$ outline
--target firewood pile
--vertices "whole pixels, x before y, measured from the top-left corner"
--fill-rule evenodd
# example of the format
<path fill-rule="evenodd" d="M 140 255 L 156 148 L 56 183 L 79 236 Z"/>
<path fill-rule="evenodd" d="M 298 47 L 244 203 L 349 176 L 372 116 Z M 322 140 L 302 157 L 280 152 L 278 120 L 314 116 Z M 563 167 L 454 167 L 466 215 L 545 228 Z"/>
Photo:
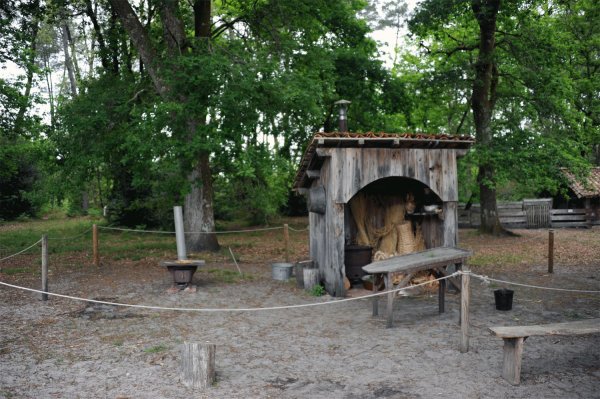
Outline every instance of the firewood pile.
<path fill-rule="evenodd" d="M 355 244 L 373 247 L 373 261 L 383 260 L 392 257 L 425 250 L 426 247 L 421 227 L 418 223 L 414 229 L 411 221 L 405 219 L 405 214 L 414 212 L 416 205 L 413 193 L 408 193 L 405 197 L 378 195 L 360 192 L 350 200 L 349 205 L 356 228 Z M 436 278 L 429 272 L 424 272 L 414 276 L 411 280 L 411 284 L 419 284 Z M 396 285 L 402 279 L 403 275 L 397 275 L 393 280 Z M 436 289 L 437 285 L 432 284 L 430 289 Z"/>

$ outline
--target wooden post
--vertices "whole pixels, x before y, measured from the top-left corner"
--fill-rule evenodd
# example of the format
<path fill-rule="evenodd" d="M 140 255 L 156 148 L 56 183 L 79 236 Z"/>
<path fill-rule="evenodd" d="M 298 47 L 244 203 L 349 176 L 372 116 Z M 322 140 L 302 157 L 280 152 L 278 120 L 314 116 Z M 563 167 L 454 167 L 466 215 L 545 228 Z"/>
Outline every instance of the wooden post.
<path fill-rule="evenodd" d="M 288 224 L 284 224 L 283 232 L 284 234 L 285 255 L 285 262 L 289 262 L 290 257 L 289 238 L 289 228 Z"/>
<path fill-rule="evenodd" d="M 554 230 L 550 228 L 549 232 L 548 245 L 548 273 L 553 273 L 554 257 Z"/>
<path fill-rule="evenodd" d="M 184 342 L 182 351 L 181 368 L 181 380 L 183 384 L 190 388 L 196 388 L 205 389 L 211 386 L 215 380 L 215 361 L 216 345 L 208 342 L 203 343 L 191 342 Z"/>
<path fill-rule="evenodd" d="M 374 316 L 378 316 L 378 314 L 379 296 L 373 296 L 372 299 L 372 315 Z M 377 293 L 378 289 L 378 277 L 383 278 L 378 274 L 373 274 L 372 277 L 372 292 L 373 294 Z"/>
<path fill-rule="evenodd" d="M 518 337 L 514 338 L 504 338 L 503 357 L 503 368 L 502 375 L 507 381 L 513 385 L 518 385 L 520 382 L 520 378 L 524 338 L 525 337 Z"/>
<path fill-rule="evenodd" d="M 310 290 L 314 287 L 320 283 L 319 278 L 319 269 L 316 267 L 305 267 L 303 270 L 304 287 L 306 290 Z"/>
<path fill-rule="evenodd" d="M 460 352 L 464 353 L 468 352 L 469 346 L 469 320 L 470 290 L 469 286 L 470 280 L 470 268 L 464 264 L 462 268 L 463 273 L 461 277 L 461 320 L 461 339 Z"/>
<path fill-rule="evenodd" d="M 446 284 L 446 280 L 441 280 L 437 283 L 439 283 L 438 294 L 438 303 L 439 313 L 441 314 L 445 312 L 445 298 Z M 435 276 L 438 278 L 444 276 L 440 273 L 436 273 Z"/>
<path fill-rule="evenodd" d="M 98 229 L 96 224 L 93 224 L 92 234 L 93 246 L 93 260 L 94 266 L 99 267 L 100 263 L 99 256 L 98 235 Z"/>
<path fill-rule="evenodd" d="M 387 272 L 384 277 L 386 289 L 388 290 L 387 297 L 386 318 L 387 316 L 386 328 L 392 328 L 393 324 L 393 305 L 395 292 L 391 291 L 393 290 L 392 276 Z"/>
<path fill-rule="evenodd" d="M 42 290 L 44 293 L 40 295 L 42 301 L 48 301 L 48 293 L 47 295 L 48 289 L 48 238 L 45 233 L 42 237 Z"/>

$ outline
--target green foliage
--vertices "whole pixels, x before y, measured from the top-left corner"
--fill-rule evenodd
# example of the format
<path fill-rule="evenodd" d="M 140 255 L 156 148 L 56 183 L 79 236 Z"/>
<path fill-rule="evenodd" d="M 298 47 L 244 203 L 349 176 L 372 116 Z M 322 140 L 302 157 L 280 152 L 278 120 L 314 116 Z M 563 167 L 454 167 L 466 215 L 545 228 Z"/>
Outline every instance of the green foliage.
<path fill-rule="evenodd" d="M 287 200 L 291 185 L 294 170 L 294 166 L 289 161 L 275 156 L 269 152 L 266 146 L 250 147 L 231 162 L 226 162 L 229 158 L 227 152 L 223 153 L 222 166 L 223 172 L 218 174 L 215 184 L 215 204 L 217 212 L 217 217 L 227 220 L 238 219 L 244 219 L 253 224 L 265 224 L 272 220 Z"/>
<path fill-rule="evenodd" d="M 318 284 L 311 288 L 311 290 L 309 290 L 309 294 L 313 296 L 319 297 L 324 295 L 326 291 L 325 292 L 325 288 L 322 285 Z"/>
<path fill-rule="evenodd" d="M 5 135 L 0 135 L 0 219 L 10 220 L 22 215 L 35 216 L 37 212 L 46 199 L 36 190 L 40 183 L 42 161 L 44 155 L 43 149 L 35 143 L 19 138 L 15 140 L 8 140 Z"/>
<path fill-rule="evenodd" d="M 600 87 L 597 64 L 598 48 L 595 44 L 600 38 L 598 24 L 600 11 L 595 1 L 569 1 L 561 3 L 527 2 L 503 2 L 499 12 L 494 59 L 499 75 L 492 121 L 493 138 L 491 144 L 477 144 L 468 156 L 459 163 L 460 199 L 464 202 L 473 195 L 476 201 L 478 194 L 477 165 L 491 165 L 496 172 L 493 180 L 483 182 L 496 188 L 501 199 L 520 199 L 524 196 L 555 195 L 565 188 L 559 167 L 581 171 L 597 158 L 599 136 L 597 114 L 598 100 L 590 90 L 598 91 Z M 416 40 L 413 44 L 421 49 L 421 58 L 407 52 L 395 68 L 399 80 L 409 93 L 415 93 L 405 112 L 388 117 L 388 123 L 397 123 L 420 130 L 474 135 L 470 100 L 478 49 L 478 26 L 472 15 L 471 1 L 429 0 L 421 3 L 409 24 Z"/>

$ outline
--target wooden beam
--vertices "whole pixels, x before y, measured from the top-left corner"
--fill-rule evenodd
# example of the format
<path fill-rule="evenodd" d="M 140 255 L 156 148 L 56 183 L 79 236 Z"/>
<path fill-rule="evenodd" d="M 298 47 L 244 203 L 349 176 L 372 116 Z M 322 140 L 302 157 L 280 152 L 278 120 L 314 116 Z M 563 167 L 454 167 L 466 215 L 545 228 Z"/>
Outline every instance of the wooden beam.
<path fill-rule="evenodd" d="M 320 170 L 308 170 L 307 169 L 306 174 L 309 179 L 319 179 L 320 177 Z"/>
<path fill-rule="evenodd" d="M 316 151 L 317 155 L 321 157 L 331 157 L 333 149 L 329 148 L 317 148 Z"/>

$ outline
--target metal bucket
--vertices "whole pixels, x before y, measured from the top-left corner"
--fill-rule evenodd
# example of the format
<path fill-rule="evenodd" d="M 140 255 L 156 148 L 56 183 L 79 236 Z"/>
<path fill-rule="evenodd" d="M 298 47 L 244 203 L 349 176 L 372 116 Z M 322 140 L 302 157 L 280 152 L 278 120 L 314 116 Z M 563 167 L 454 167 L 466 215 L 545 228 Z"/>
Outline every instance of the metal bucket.
<path fill-rule="evenodd" d="M 287 263 L 281 262 L 283 263 L 272 263 L 272 277 L 274 280 L 287 281 L 291 276 L 294 265 L 291 263 Z"/>

